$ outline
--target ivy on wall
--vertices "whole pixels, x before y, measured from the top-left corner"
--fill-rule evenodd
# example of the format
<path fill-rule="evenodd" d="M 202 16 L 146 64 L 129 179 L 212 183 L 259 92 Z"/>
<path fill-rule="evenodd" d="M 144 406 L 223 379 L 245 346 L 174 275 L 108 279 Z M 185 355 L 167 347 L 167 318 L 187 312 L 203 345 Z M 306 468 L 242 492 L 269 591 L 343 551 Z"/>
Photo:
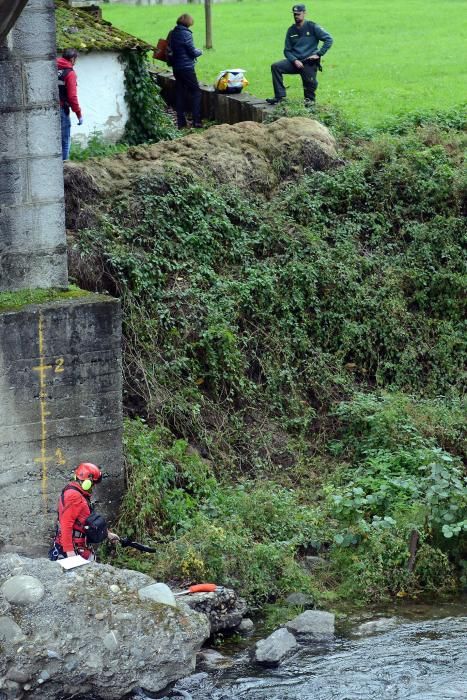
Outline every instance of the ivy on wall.
<path fill-rule="evenodd" d="M 149 72 L 145 52 L 133 51 L 124 51 L 120 59 L 124 65 L 125 98 L 129 109 L 129 118 L 125 127 L 125 132 L 122 140 L 131 145 L 147 142 L 155 142 L 175 138 L 176 132 L 173 122 L 165 111 L 165 106 L 160 94 L 160 89 L 153 81 Z"/>

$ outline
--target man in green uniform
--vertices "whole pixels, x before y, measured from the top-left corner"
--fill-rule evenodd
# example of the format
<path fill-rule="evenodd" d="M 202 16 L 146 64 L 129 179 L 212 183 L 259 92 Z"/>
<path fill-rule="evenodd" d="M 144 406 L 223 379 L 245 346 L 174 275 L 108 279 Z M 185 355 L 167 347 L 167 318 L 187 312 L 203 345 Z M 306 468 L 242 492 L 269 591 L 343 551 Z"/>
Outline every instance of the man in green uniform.
<path fill-rule="evenodd" d="M 318 84 L 316 76 L 320 65 L 320 58 L 329 50 L 334 40 L 324 29 L 314 22 L 305 20 L 306 8 L 304 4 L 295 4 L 292 9 L 295 23 L 288 29 L 286 34 L 284 54 L 286 58 L 271 65 L 272 78 L 275 97 L 267 99 L 268 104 L 277 104 L 285 98 L 286 94 L 282 75 L 287 74 L 299 74 L 302 80 L 305 100 L 305 104 L 312 104 L 315 100 L 315 94 Z"/>

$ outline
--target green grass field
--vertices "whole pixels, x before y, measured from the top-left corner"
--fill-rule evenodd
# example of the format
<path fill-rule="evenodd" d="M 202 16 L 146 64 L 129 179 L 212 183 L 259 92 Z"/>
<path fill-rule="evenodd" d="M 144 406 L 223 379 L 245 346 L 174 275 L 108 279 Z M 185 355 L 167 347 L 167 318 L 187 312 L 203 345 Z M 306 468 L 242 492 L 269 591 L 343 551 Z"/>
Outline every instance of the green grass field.
<path fill-rule="evenodd" d="M 394 115 L 418 110 L 447 108 L 463 103 L 467 94 L 467 0 L 325 0 L 308 4 L 308 18 L 318 22 L 333 36 L 335 43 L 323 61 L 324 71 L 319 76 L 318 101 L 339 106 L 347 116 L 363 124 L 374 125 Z M 196 65 L 200 81 L 211 83 L 222 68 L 243 67 L 250 82 L 249 92 L 260 97 L 272 96 L 270 63 L 283 58 L 283 45 L 286 29 L 292 22 L 291 3 L 275 0 L 240 0 L 235 2 L 212 5 L 214 49 L 205 52 Z M 196 46 L 202 47 L 204 43 L 204 5 L 141 6 L 103 5 L 104 17 L 119 27 L 154 44 L 174 26 L 176 18 L 183 12 L 189 12 L 195 19 L 193 31 Z M 302 98 L 301 82 L 298 76 L 285 77 L 289 98 Z"/>

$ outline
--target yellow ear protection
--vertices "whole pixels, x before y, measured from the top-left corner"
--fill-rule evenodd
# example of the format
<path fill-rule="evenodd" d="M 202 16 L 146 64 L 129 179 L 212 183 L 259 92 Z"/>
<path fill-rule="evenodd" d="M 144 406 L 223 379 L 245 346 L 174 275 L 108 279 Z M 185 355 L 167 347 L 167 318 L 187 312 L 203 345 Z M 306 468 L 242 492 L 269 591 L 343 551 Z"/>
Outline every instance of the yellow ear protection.
<path fill-rule="evenodd" d="M 79 481 L 80 485 L 83 490 L 87 491 L 91 490 L 92 486 L 93 486 L 93 482 L 92 480 L 88 478 L 82 481 L 80 481 L 76 475 L 73 476 L 74 480 Z"/>

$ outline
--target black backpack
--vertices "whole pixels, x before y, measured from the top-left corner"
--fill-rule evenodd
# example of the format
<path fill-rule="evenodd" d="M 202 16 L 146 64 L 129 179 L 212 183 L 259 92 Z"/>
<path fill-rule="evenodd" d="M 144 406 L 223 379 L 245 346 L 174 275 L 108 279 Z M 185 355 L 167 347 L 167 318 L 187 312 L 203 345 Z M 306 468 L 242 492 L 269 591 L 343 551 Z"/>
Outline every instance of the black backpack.
<path fill-rule="evenodd" d="M 97 544 L 102 542 L 107 538 L 108 530 L 106 522 L 103 516 L 94 512 L 92 512 L 86 519 L 84 523 L 84 528 L 86 539 L 89 544 Z M 64 492 L 71 489 L 77 491 L 82 495 L 81 490 L 70 484 L 63 489 L 61 496 L 62 504 L 64 504 Z"/>
<path fill-rule="evenodd" d="M 174 53 L 171 44 L 172 31 L 170 31 L 167 37 L 166 58 L 166 62 L 168 66 L 172 66 Z"/>
<path fill-rule="evenodd" d="M 96 544 L 100 543 L 106 539 L 108 534 L 107 524 L 103 516 L 97 513 L 91 513 L 86 520 L 84 526 L 87 542 L 91 544 Z"/>

